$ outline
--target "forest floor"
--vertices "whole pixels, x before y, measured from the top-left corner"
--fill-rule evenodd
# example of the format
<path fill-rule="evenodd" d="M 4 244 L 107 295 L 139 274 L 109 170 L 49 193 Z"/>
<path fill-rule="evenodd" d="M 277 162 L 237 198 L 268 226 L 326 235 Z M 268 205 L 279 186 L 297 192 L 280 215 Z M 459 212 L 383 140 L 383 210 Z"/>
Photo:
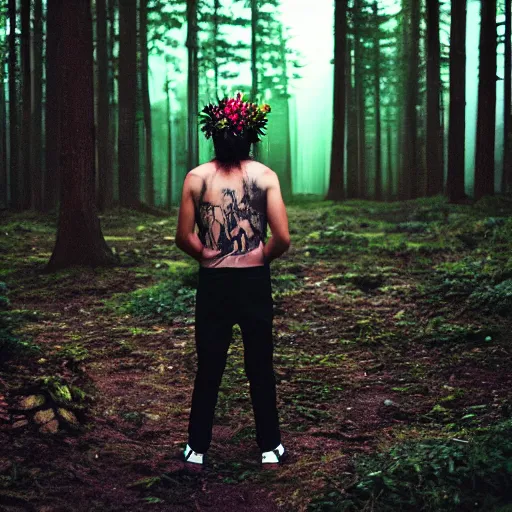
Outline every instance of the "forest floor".
<path fill-rule="evenodd" d="M 8 346 L 12 356 L 0 363 L 0 510 L 49 512 L 66 511 L 244 511 L 369 510 L 381 510 L 375 497 L 365 502 L 351 495 L 362 478 L 356 460 L 405 442 L 436 437 L 454 445 L 465 442 L 475 430 L 512 417 L 512 199 L 494 198 L 471 205 L 450 205 L 443 198 L 384 204 L 367 201 L 328 202 L 298 199 L 288 205 L 292 245 L 287 254 L 271 263 L 274 308 L 274 361 L 283 444 L 290 454 L 284 466 L 261 470 L 247 380 L 243 368 L 243 344 L 236 325 L 218 400 L 208 466 L 202 471 L 189 470 L 182 461 L 196 361 L 193 316 L 198 263 L 175 247 L 176 209 L 166 218 L 117 209 L 100 216 L 103 235 L 122 260 L 118 267 L 93 269 L 76 267 L 50 274 L 42 272 L 55 244 L 56 216 L 3 212 L 0 221 L 1 280 L 6 284 L 4 306 L 13 326 Z"/>

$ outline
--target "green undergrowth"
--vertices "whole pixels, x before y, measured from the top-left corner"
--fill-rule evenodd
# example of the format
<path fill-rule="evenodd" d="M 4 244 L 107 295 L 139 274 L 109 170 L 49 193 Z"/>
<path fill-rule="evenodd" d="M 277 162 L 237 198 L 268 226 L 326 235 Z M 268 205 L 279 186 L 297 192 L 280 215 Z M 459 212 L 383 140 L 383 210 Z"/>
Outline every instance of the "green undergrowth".
<path fill-rule="evenodd" d="M 495 510 L 500 506 L 512 504 L 512 420 L 508 419 L 493 426 L 475 429 L 470 439 L 429 438 L 418 440 L 401 442 L 384 451 L 368 455 L 355 455 L 354 464 L 357 480 L 342 496 L 336 486 L 331 484 L 310 502 L 308 511 L 342 511 L 377 510 L 382 512 L 409 511 L 435 512 L 440 511 Z"/>
<path fill-rule="evenodd" d="M 197 268 L 190 265 L 181 265 L 168 268 L 167 272 L 159 282 L 149 287 L 142 288 L 126 293 L 116 294 L 110 299 L 105 301 L 105 305 L 114 309 L 120 314 L 129 314 L 141 318 L 172 323 L 177 316 L 186 316 L 193 322 L 192 318 L 195 301 L 195 297 L 198 281 Z"/>
<path fill-rule="evenodd" d="M 471 309 L 483 312 L 504 315 L 508 314 L 512 309 L 512 257 L 503 258 L 485 255 L 478 257 L 474 255 L 468 255 L 457 261 L 440 263 L 434 267 L 434 271 L 422 289 L 426 297 L 427 302 L 450 301 L 459 301 L 463 299 Z"/>
<path fill-rule="evenodd" d="M 4 282 L 0 282 L 0 366 L 8 361 L 33 357 L 39 354 L 41 350 L 39 346 L 33 342 L 31 338 L 25 335 L 16 334 L 16 330 L 27 321 L 33 321 L 37 320 L 37 313 L 24 310 L 15 310 L 11 309 L 10 299 L 6 296 L 8 291 L 7 286 Z"/>

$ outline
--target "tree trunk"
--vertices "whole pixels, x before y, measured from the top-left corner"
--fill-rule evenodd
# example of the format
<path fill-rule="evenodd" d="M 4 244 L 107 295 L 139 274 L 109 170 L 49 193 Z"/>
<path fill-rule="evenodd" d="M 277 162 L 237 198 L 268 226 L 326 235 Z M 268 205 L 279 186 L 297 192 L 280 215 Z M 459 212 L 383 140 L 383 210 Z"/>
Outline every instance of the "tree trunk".
<path fill-rule="evenodd" d="M 118 116 L 116 106 L 115 84 L 114 61 L 114 46 L 116 38 L 115 24 L 115 15 L 118 10 L 118 5 L 117 0 L 108 0 L 107 8 L 108 10 L 108 53 L 109 73 L 108 80 L 109 102 L 109 163 L 108 170 L 109 174 L 106 178 L 108 190 L 105 193 L 105 208 L 111 207 L 114 203 L 114 187 L 116 171 L 118 167 L 117 154 L 117 129 L 116 131 Z"/>
<path fill-rule="evenodd" d="M 346 78 L 347 96 L 346 100 L 348 111 L 347 140 L 347 199 L 358 198 L 358 192 L 359 188 L 358 181 L 358 175 L 357 130 L 357 107 L 355 103 L 355 93 L 352 84 L 352 39 L 347 37 L 347 71 Z"/>
<path fill-rule="evenodd" d="M 476 201 L 485 195 L 494 195 L 495 143 L 496 97 L 496 66 L 497 62 L 496 47 L 497 43 L 496 24 L 496 0 L 481 0 L 481 22 L 479 68 L 478 103 L 478 115 L 477 126 L 474 194 Z"/>
<path fill-rule="evenodd" d="M 388 108 L 387 133 L 387 193 L 386 193 L 388 201 L 391 201 L 394 195 L 393 190 L 393 179 L 392 156 L 392 131 L 391 110 L 392 109 Z"/>
<path fill-rule="evenodd" d="M 512 61 L 512 23 L 511 18 L 512 2 L 509 0 L 505 0 L 505 64 L 504 69 L 505 73 L 504 80 L 504 149 L 503 169 L 501 189 L 503 193 L 507 193 L 512 192 L 512 108 L 511 89 L 512 71 L 511 67 Z"/>
<path fill-rule="evenodd" d="M 465 199 L 465 140 L 466 68 L 466 34 L 467 0 L 452 0 L 451 11 L 450 54 L 449 58 L 450 70 L 449 128 L 448 141 L 448 160 L 447 183 L 447 194 L 450 202 L 458 202 Z"/>
<path fill-rule="evenodd" d="M 218 14 L 220 7 L 219 0 L 214 0 L 213 33 L 213 38 L 214 60 L 214 78 L 215 96 L 218 100 L 219 82 L 219 67 L 217 57 L 217 44 L 219 33 L 219 27 Z"/>
<path fill-rule="evenodd" d="M 358 194 L 358 198 L 365 199 L 367 196 L 366 163 L 366 141 L 365 112 L 364 79 L 363 46 L 361 43 L 361 18 L 360 11 L 362 6 L 360 0 L 354 0 L 354 63 L 355 85 L 355 95 L 357 122 L 357 144 L 358 166 L 358 183 L 359 187 Z"/>
<path fill-rule="evenodd" d="M 166 81 L 166 95 L 167 127 L 167 149 L 168 153 L 167 166 L 167 203 L 166 208 L 170 211 L 172 207 L 172 195 L 173 191 L 172 182 L 173 175 L 172 156 L 172 127 L 171 108 L 170 87 L 170 83 L 168 79 Z"/>
<path fill-rule="evenodd" d="M 404 156 L 402 150 L 405 140 L 405 105 L 402 100 L 405 96 L 407 88 L 407 79 L 406 66 L 408 62 L 409 48 L 409 26 L 410 18 L 409 13 L 410 9 L 409 4 L 409 0 L 401 0 L 400 26 L 401 34 L 401 45 L 399 48 L 399 57 L 397 61 L 397 71 L 399 75 L 398 97 L 398 118 L 397 122 L 398 126 L 397 145 L 397 200 L 405 200 L 408 196 L 408 184 L 403 174 L 404 168 Z"/>
<path fill-rule="evenodd" d="M 43 49 L 42 14 L 42 0 L 34 0 L 34 25 L 33 50 L 33 68 L 32 91 L 33 105 L 31 135 L 31 157 L 32 183 L 32 205 L 36 211 L 43 211 L 43 183 L 42 160 L 42 109 Z"/>
<path fill-rule="evenodd" d="M 375 200 L 379 201 L 382 200 L 382 166 L 381 113 L 380 82 L 381 73 L 380 72 L 380 34 L 379 27 L 378 6 L 377 1 L 374 1 L 373 6 L 373 11 L 375 20 L 374 39 L 373 43 L 374 47 L 375 79 L 374 78 L 375 92 L 375 128 L 376 132 L 375 153 Z"/>
<path fill-rule="evenodd" d="M 97 201 L 99 210 L 104 211 L 107 207 L 111 206 L 111 194 L 112 186 L 110 182 L 112 175 L 110 168 L 111 163 L 110 158 L 109 142 L 110 124 L 109 99 L 109 69 L 107 31 L 107 11 L 106 0 L 96 0 L 97 65 L 97 138 L 96 142 L 97 146 L 98 162 L 98 180 L 99 184 Z"/>
<path fill-rule="evenodd" d="M 250 0 L 251 10 L 251 73 L 252 77 L 251 88 L 251 101 L 258 104 L 258 99 L 259 87 L 258 80 L 257 57 L 258 59 L 257 45 L 258 17 L 258 0 Z M 260 143 L 254 143 L 252 146 L 254 159 L 258 160 L 260 157 Z"/>
<path fill-rule="evenodd" d="M 427 0 L 427 132 L 426 136 L 427 164 L 427 196 L 433 196 L 442 193 L 443 187 L 443 169 L 441 163 L 441 150 L 440 145 L 441 139 L 440 116 L 440 46 L 439 23 L 439 0 Z"/>
<path fill-rule="evenodd" d="M 283 84 L 283 89 L 285 100 L 284 111 L 285 124 L 284 131 L 284 143 L 285 159 L 283 173 L 283 179 L 282 183 L 283 197 L 286 201 L 292 199 L 292 180 L 291 157 L 291 140 L 289 122 L 290 124 L 290 118 L 288 94 L 289 85 L 288 82 L 288 74 L 286 48 L 286 42 L 283 36 L 283 29 L 282 24 L 279 24 L 280 58 L 282 64 Z"/>
<path fill-rule="evenodd" d="M 420 5 L 419 0 L 410 0 L 410 21 L 408 34 L 407 63 L 407 74 L 405 100 L 404 137 L 402 150 L 403 158 L 403 164 L 402 174 L 404 181 L 404 186 L 401 199 L 412 199 L 417 198 L 419 193 L 418 176 L 418 131 L 417 112 L 419 80 L 419 38 L 420 16 Z"/>
<path fill-rule="evenodd" d="M 118 81 L 119 99 L 118 146 L 119 178 L 119 197 L 121 206 L 136 208 L 139 203 L 138 199 L 139 185 L 137 172 L 139 159 L 137 148 L 136 112 L 137 106 L 137 54 L 136 50 L 137 44 L 137 0 L 119 0 L 119 77 Z"/>
<path fill-rule="evenodd" d="M 93 79 L 93 48 L 92 25 L 90 0 L 82 0 L 71 2 L 67 0 L 48 0 L 49 15 L 58 18 L 58 32 L 56 36 L 60 43 L 58 49 L 58 80 L 60 84 L 60 93 L 59 98 L 61 118 L 61 146 L 60 158 L 62 177 L 58 226 L 56 244 L 46 270 L 51 271 L 76 264 L 94 266 L 111 264 L 117 261 L 104 239 L 97 214 L 95 196 L 94 88 Z"/>
<path fill-rule="evenodd" d="M 154 182 L 153 169 L 152 146 L 152 126 L 151 107 L 149 91 L 149 81 L 148 77 L 149 71 L 147 40 L 147 0 L 141 0 L 140 9 L 140 37 L 141 59 L 141 78 L 144 122 L 145 162 L 145 201 L 148 206 L 154 206 Z"/>
<path fill-rule="evenodd" d="M 6 134 L 7 130 L 6 119 L 6 98 L 4 82 L 4 67 L 0 65 L 0 208 L 8 208 L 8 179 L 7 174 L 8 170 L 7 163 L 7 138 Z"/>
<path fill-rule="evenodd" d="M 16 33 L 16 0 L 8 0 L 9 26 L 9 58 L 8 63 L 9 85 L 9 113 L 10 151 L 10 177 L 11 199 L 11 207 L 16 210 L 22 210 L 21 184 L 20 165 L 20 147 L 18 106 L 17 77 L 18 77 L 17 64 Z"/>
<path fill-rule="evenodd" d="M 22 82 L 22 120 L 21 165 L 21 172 L 23 180 L 22 195 L 22 209 L 30 209 L 32 205 L 32 190 L 30 160 L 31 118 L 31 66 L 30 43 L 30 0 L 21 0 L 21 60 Z"/>
<path fill-rule="evenodd" d="M 446 130 L 445 117 L 444 91 L 441 85 L 440 98 L 440 121 L 441 123 L 439 137 L 440 156 L 441 180 L 441 194 L 445 194 L 445 184 L 444 180 L 445 172 L 445 132 Z"/>
<path fill-rule="evenodd" d="M 53 8 L 47 9 L 46 48 L 46 66 L 45 129 L 45 154 L 44 199 L 44 209 L 47 211 L 57 207 L 60 194 L 60 97 L 60 86 L 58 75 L 60 64 L 58 55 L 59 45 L 58 34 L 60 30 L 59 23 L 60 18 L 57 10 Z"/>
<path fill-rule="evenodd" d="M 198 58 L 197 60 L 198 47 L 197 0 L 189 0 L 187 3 L 187 40 L 186 45 L 188 49 L 188 158 L 187 163 L 189 171 L 198 166 L 199 162 L 198 133 Z"/>
<path fill-rule="evenodd" d="M 333 128 L 331 157 L 330 180 L 328 192 L 326 196 L 326 200 L 342 201 L 345 197 L 344 183 L 345 125 L 346 95 L 345 72 L 346 46 L 347 30 L 347 0 L 336 0 L 335 5 L 334 55 L 334 71 Z"/>

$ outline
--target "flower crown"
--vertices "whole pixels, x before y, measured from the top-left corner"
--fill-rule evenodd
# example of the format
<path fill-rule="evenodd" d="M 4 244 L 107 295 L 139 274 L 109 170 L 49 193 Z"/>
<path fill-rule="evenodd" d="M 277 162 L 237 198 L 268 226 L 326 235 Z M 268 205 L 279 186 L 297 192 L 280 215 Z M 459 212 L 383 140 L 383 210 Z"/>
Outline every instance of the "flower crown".
<path fill-rule="evenodd" d="M 242 93 L 238 92 L 235 98 L 225 98 L 221 100 L 218 105 L 209 104 L 205 106 L 199 115 L 201 118 L 200 124 L 204 124 L 201 129 L 204 132 L 207 139 L 220 132 L 225 133 L 229 132 L 236 137 L 242 137 L 247 134 L 251 143 L 260 141 L 259 135 L 265 135 L 265 126 L 268 120 L 265 116 L 272 111 L 268 104 L 264 104 L 259 107 L 254 103 L 248 102 L 246 97 Z"/>

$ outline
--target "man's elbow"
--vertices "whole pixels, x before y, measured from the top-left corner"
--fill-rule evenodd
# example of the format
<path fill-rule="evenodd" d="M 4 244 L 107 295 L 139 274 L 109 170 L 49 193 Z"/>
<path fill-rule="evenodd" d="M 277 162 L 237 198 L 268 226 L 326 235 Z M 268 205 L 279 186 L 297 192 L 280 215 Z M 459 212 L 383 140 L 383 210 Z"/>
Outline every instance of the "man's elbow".
<path fill-rule="evenodd" d="M 176 246 L 180 249 L 182 249 L 184 244 L 184 240 L 182 236 L 178 234 L 176 234 L 175 237 L 175 242 Z"/>
<path fill-rule="evenodd" d="M 283 249 L 283 251 L 287 251 L 289 248 L 291 244 L 291 241 L 289 236 L 287 237 L 285 237 L 280 240 L 280 244 Z"/>

